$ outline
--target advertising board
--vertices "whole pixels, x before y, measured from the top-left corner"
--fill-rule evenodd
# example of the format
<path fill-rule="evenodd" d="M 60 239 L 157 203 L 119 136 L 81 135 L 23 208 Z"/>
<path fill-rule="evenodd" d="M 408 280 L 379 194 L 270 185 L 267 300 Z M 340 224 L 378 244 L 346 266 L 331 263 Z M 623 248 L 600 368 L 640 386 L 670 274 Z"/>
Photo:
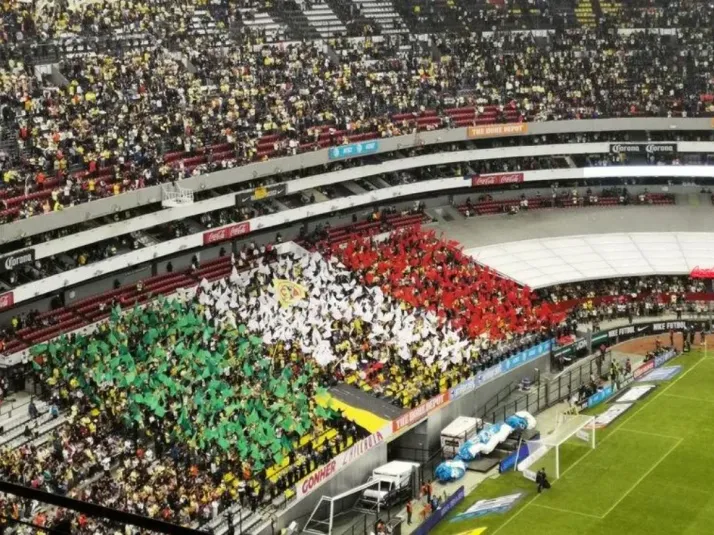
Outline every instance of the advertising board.
<path fill-rule="evenodd" d="M 356 460 L 373 450 L 384 442 L 391 434 L 391 425 L 386 425 L 385 427 L 360 441 L 341 453 L 324 465 L 318 468 L 299 481 L 295 487 L 296 499 L 299 501 L 330 479 L 337 473 Z"/>
<path fill-rule="evenodd" d="M 498 186 L 507 184 L 520 183 L 524 182 L 525 176 L 523 172 L 516 172 L 514 173 L 498 173 L 483 175 L 484 174 L 471 175 L 467 175 L 471 180 L 471 187 L 479 187 Z"/>
<path fill-rule="evenodd" d="M 447 404 L 450 400 L 450 393 L 449 391 L 441 393 L 404 414 L 392 421 L 392 431 L 395 433 L 418 422 L 427 416 L 431 412 Z"/>
<path fill-rule="evenodd" d="M 522 135 L 526 135 L 528 132 L 528 123 L 507 123 L 505 124 L 493 124 L 468 127 L 466 132 L 468 139 L 475 139 L 496 137 Z"/>
<path fill-rule="evenodd" d="M 461 486 L 450 496 L 420 525 L 413 531 L 413 535 L 427 535 L 436 525 L 465 498 L 465 490 L 463 486 Z"/>
<path fill-rule="evenodd" d="M 14 305 L 14 294 L 13 291 L 0 294 L 0 310 L 10 307 Z"/>
<path fill-rule="evenodd" d="M 208 231 L 203 234 L 203 244 L 207 245 L 228 240 L 247 234 L 251 232 L 251 226 L 250 221 L 246 221 L 230 226 L 211 231 Z"/>
<path fill-rule="evenodd" d="M 338 146 L 329 149 L 328 156 L 329 160 L 336 160 L 360 156 L 363 156 L 376 153 L 379 151 L 379 141 L 367 141 L 365 142 L 361 142 Z"/>
<path fill-rule="evenodd" d="M 673 154 L 677 152 L 677 143 L 665 143 L 652 142 L 648 143 L 610 143 L 610 153 L 615 154 Z"/>
<path fill-rule="evenodd" d="M 35 249 L 26 249 L 2 257 L 0 260 L 0 273 L 7 272 L 21 266 L 33 263 L 35 260 Z"/>

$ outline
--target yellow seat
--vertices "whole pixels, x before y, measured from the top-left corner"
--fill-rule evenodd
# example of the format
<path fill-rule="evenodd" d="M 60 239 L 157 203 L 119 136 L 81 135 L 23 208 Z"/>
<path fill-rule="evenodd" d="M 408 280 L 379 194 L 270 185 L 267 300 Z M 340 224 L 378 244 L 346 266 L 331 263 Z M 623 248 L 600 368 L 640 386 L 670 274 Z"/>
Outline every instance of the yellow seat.
<path fill-rule="evenodd" d="M 289 460 L 286 456 L 281 464 L 277 464 L 277 463 L 271 466 L 266 469 L 266 477 L 270 479 L 278 473 L 289 465 Z"/>

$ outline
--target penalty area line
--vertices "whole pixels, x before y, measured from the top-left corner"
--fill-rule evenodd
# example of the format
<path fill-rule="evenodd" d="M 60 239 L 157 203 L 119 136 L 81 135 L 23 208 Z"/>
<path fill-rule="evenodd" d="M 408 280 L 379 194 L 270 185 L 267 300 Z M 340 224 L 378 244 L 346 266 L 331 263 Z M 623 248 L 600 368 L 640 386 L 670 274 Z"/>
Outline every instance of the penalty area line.
<path fill-rule="evenodd" d="M 649 476 L 665 459 L 679 447 L 684 440 L 684 438 L 680 438 L 657 462 L 653 465 L 629 488 L 605 513 L 602 517 L 603 519 L 609 515 L 623 500 L 643 482 L 645 478 Z"/>

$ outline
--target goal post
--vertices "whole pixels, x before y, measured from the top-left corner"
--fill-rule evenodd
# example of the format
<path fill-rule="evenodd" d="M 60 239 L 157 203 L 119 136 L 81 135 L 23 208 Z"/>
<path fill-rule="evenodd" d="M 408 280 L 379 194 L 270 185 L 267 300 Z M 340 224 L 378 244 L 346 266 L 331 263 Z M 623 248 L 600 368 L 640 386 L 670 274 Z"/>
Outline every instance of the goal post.
<path fill-rule="evenodd" d="M 561 474 L 562 448 L 565 446 L 575 448 L 588 447 L 594 449 L 596 445 L 596 430 L 594 425 L 595 417 L 583 415 L 568 415 L 564 414 L 557 424 L 556 428 L 552 433 L 537 440 L 527 441 L 528 455 L 517 464 L 517 468 L 527 479 L 535 480 L 536 471 L 543 467 L 549 476 L 555 480 L 559 479 Z"/>

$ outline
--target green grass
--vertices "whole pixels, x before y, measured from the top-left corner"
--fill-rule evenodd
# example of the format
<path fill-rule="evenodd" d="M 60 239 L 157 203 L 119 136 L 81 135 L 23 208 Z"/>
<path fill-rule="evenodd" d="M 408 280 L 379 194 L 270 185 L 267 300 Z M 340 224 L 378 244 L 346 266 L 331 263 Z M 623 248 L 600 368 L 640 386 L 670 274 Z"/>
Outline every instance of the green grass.
<path fill-rule="evenodd" d="M 483 482 L 443 521 L 432 531 L 432 535 L 453 535 L 486 526 L 485 535 L 714 535 L 714 358 L 695 351 L 679 357 L 670 363 L 684 366 L 682 372 L 671 381 L 660 383 L 651 395 L 640 401 L 607 428 L 597 432 L 598 447 L 593 451 L 580 441 L 568 442 L 561 447 L 561 478 L 554 482 L 550 490 L 538 496 L 534 484 L 518 473 L 511 472 Z M 480 518 L 450 522 L 454 517 L 478 500 L 522 492 L 525 496 L 506 514 L 490 514 Z M 606 410 L 607 404 L 598 408 L 597 413 Z"/>

